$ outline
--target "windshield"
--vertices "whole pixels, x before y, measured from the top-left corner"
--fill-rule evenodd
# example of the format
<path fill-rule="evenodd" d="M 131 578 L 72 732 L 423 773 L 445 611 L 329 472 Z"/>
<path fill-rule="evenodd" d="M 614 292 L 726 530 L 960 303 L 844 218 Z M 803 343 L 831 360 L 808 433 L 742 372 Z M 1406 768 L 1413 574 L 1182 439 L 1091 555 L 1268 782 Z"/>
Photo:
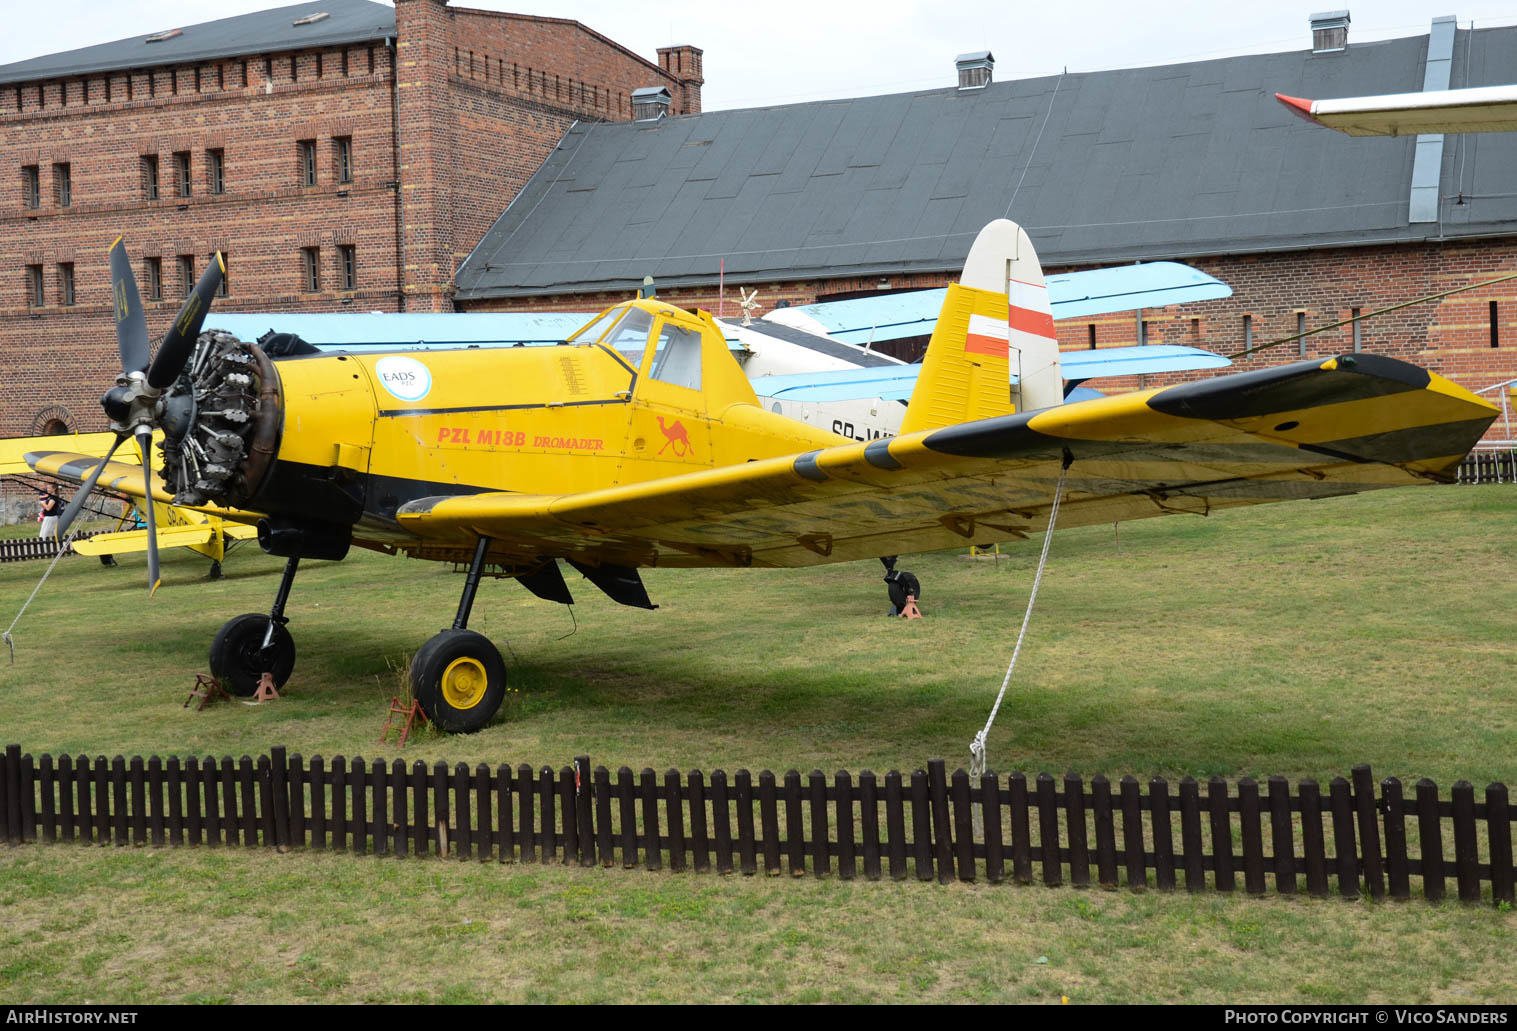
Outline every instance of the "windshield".
<path fill-rule="evenodd" d="M 612 308 L 604 313 L 571 337 L 567 342 L 571 344 L 589 344 L 595 342 L 623 312 Z"/>
<path fill-rule="evenodd" d="M 617 350 L 634 369 L 640 366 L 652 324 L 652 315 L 640 308 L 630 308 L 625 310 L 625 316 L 618 322 L 613 331 L 603 340 L 603 344 Z"/>

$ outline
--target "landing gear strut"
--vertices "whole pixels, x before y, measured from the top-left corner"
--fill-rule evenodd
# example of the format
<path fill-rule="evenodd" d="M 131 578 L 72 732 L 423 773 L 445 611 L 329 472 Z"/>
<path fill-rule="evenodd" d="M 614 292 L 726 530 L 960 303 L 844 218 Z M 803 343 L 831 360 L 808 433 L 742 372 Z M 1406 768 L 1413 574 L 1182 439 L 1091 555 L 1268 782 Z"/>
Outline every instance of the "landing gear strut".
<path fill-rule="evenodd" d="M 466 628 L 491 539 L 481 536 L 476 547 L 453 626 L 427 641 L 412 659 L 410 675 L 413 695 L 432 722 L 447 733 L 471 733 L 485 727 L 497 711 L 505 695 L 506 669 L 499 652 L 485 636 Z"/>
<path fill-rule="evenodd" d="M 269 614 L 251 613 L 235 617 L 224 624 L 212 642 L 209 658 L 211 672 L 231 694 L 244 697 L 252 696 L 257 690 L 262 674 L 269 671 L 277 688 L 283 687 L 293 669 L 296 656 L 294 643 L 286 627 L 288 621 L 283 613 L 299 562 L 298 557 L 290 557 L 287 561 L 273 607 Z"/>

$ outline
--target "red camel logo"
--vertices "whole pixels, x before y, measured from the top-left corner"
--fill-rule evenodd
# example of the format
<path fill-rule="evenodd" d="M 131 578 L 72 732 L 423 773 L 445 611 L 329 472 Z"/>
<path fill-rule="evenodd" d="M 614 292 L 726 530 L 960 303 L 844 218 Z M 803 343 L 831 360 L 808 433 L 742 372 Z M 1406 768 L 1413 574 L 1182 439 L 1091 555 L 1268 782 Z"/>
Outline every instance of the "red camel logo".
<path fill-rule="evenodd" d="M 657 419 L 661 431 L 667 439 L 665 445 L 657 454 L 661 454 L 673 445 L 675 457 L 684 457 L 693 450 L 686 430 L 680 421 L 676 421 L 670 426 L 665 426 L 664 417 L 659 415 Z"/>

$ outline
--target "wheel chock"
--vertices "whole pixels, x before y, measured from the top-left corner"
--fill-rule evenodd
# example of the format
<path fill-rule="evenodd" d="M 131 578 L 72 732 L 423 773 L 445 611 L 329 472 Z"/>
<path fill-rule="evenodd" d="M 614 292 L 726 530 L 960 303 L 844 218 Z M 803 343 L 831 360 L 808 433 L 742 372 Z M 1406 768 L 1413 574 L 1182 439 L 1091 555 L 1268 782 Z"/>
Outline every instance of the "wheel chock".
<path fill-rule="evenodd" d="M 404 723 L 399 729 L 398 747 L 404 748 L 408 735 L 418 719 L 423 725 L 429 721 L 419 702 L 414 700 L 407 706 L 401 705 L 398 696 L 392 696 L 389 705 L 389 715 L 378 743 L 384 743 L 391 728 L 395 716 L 400 715 L 406 716 Z"/>
<path fill-rule="evenodd" d="M 261 677 L 258 687 L 251 700 L 245 704 L 255 705 L 274 700 L 278 700 L 280 696 L 274 685 L 272 672 L 264 672 Z"/>
<path fill-rule="evenodd" d="M 196 711 L 203 711 L 205 707 L 217 699 L 223 699 L 230 701 L 230 697 L 215 677 L 207 674 L 197 674 L 196 684 L 181 708 L 186 708 L 197 699 Z"/>
<path fill-rule="evenodd" d="M 923 616 L 918 607 L 916 601 L 915 596 L 908 594 L 906 602 L 900 614 L 900 618 L 905 619 L 921 619 Z"/>

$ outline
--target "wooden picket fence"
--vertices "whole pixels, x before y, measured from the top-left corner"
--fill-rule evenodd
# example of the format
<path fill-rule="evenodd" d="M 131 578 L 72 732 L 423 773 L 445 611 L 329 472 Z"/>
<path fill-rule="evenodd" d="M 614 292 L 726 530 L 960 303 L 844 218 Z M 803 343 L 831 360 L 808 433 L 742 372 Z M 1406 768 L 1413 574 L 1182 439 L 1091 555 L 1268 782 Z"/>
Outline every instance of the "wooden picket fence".
<path fill-rule="evenodd" d="M 1506 448 L 1475 449 L 1461 461 L 1457 469 L 1457 482 L 1462 484 L 1517 483 L 1517 449 Z"/>
<path fill-rule="evenodd" d="M 60 547 L 66 556 L 75 554 L 70 542 L 61 542 L 54 538 L 29 537 L 0 540 L 0 562 L 13 562 L 44 558 L 50 559 L 58 555 Z M 73 540 L 86 539 L 101 531 L 93 531 L 71 535 Z"/>
<path fill-rule="evenodd" d="M 1238 782 L 1181 780 L 1174 792 L 1166 780 L 1092 778 L 984 774 L 977 783 L 937 759 L 913 773 L 811 775 L 737 772 L 690 773 L 595 769 L 583 755 L 561 769 L 436 763 L 313 757 L 308 763 L 278 747 L 255 759 L 31 757 L 12 744 L 0 766 L 0 821 L 10 845 L 55 841 L 122 845 L 305 848 L 412 856 L 705 871 L 902 879 L 1033 883 L 1115 887 L 1235 891 L 1289 894 L 1329 895 L 1410 898 L 1415 877 L 1425 898 L 1441 900 L 1452 878 L 1459 900 L 1514 902 L 1512 812 L 1504 784 L 1491 784 L 1478 804 L 1472 784 L 1459 780 L 1447 800 L 1424 778 L 1408 798 L 1395 777 L 1375 783 L 1367 765 L 1332 781 L 1325 799 L 1315 781 L 1269 777 L 1265 793 L 1251 777 Z"/>

